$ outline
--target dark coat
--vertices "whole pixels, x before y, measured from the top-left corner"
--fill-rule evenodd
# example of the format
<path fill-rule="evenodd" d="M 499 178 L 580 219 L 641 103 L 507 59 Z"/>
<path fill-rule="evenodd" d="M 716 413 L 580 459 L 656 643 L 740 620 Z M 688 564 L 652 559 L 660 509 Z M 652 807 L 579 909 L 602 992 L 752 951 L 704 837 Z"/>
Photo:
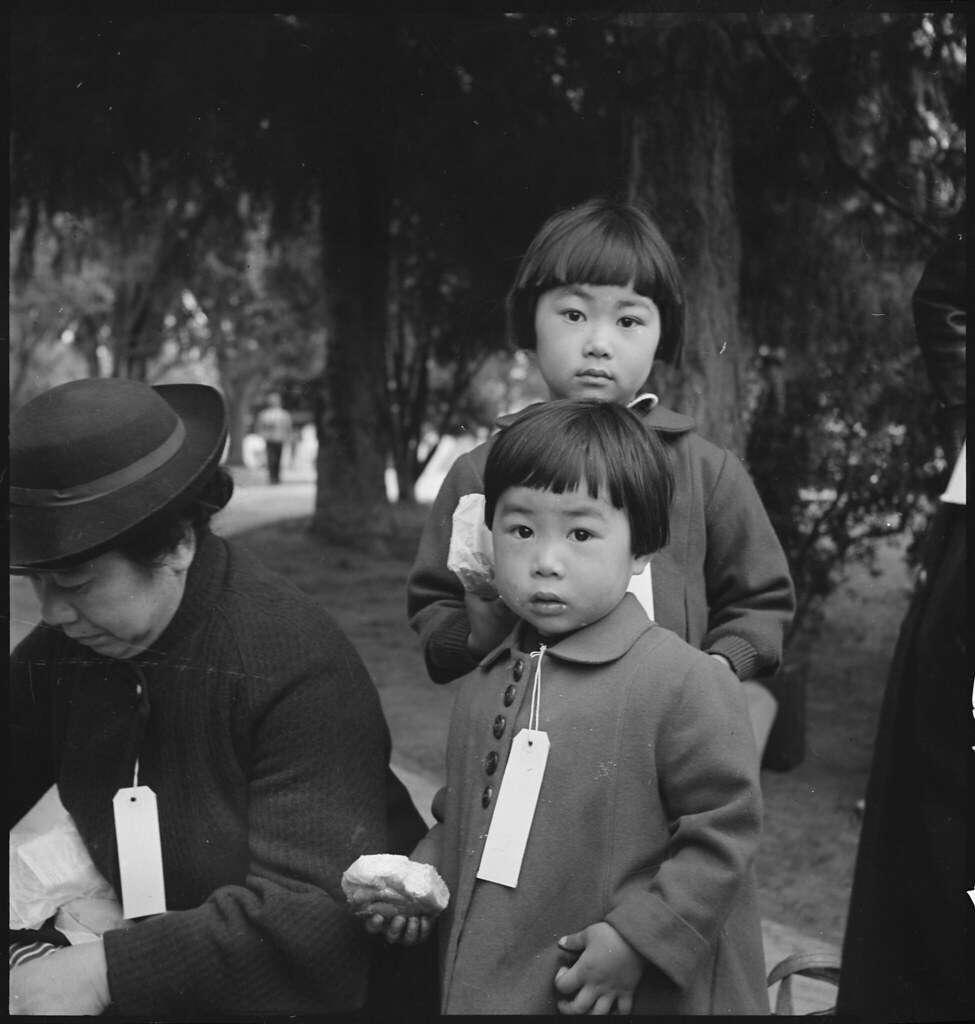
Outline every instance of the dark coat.
<path fill-rule="evenodd" d="M 636 598 L 628 594 L 614 613 L 547 648 L 541 663 L 540 728 L 548 734 L 551 747 L 517 889 L 475 879 L 513 735 L 526 726 L 539 659 L 521 646 L 521 628 L 462 682 L 451 723 L 443 820 L 413 855 L 437 863 L 453 895 L 440 924 L 442 1007 L 446 1013 L 555 1013 L 557 994 L 552 981 L 564 960 L 556 940 L 605 919 L 649 962 L 635 996 L 634 1013 L 768 1013 L 761 931 L 752 861 L 759 840 L 761 811 L 757 753 L 740 686 L 728 669 L 648 620 Z"/>
<path fill-rule="evenodd" d="M 900 631 L 884 697 L 868 787 L 844 945 L 837 1008 L 840 1013 L 886 1020 L 943 1020 L 975 1018 L 975 910 L 966 892 L 975 886 L 972 835 L 971 765 L 975 734 L 971 712 L 973 668 L 967 644 L 970 622 L 966 605 L 966 505 L 941 504 L 930 528 L 918 584 Z M 962 241 L 946 248 L 926 270 L 914 299 L 917 333 L 942 410 L 948 413 L 945 449 L 964 436 L 965 375 L 966 310 L 965 251 Z"/>
<path fill-rule="evenodd" d="M 365 998 L 372 943 L 348 910 L 340 885 L 341 874 L 361 853 L 408 852 L 426 829 L 405 790 L 388 768 L 390 740 L 375 687 L 352 645 L 324 610 L 242 549 L 209 535 L 197 549 L 179 611 L 149 653 L 123 661 L 102 657 L 42 624 L 13 651 L 11 667 L 12 824 L 55 782 L 98 868 L 119 889 L 111 799 L 119 787 L 132 785 L 134 758 L 139 757 L 139 782 L 154 789 L 158 802 L 168 912 L 105 935 L 104 943 L 114 1012 L 198 1020 L 208 1015 L 316 1013 L 357 1010 Z"/>

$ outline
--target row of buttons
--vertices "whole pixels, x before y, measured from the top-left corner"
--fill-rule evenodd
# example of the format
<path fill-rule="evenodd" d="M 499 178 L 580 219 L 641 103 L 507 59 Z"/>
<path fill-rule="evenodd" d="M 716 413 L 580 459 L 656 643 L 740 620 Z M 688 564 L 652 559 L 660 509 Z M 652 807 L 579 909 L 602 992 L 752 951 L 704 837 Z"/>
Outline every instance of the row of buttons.
<path fill-rule="evenodd" d="M 490 751 L 485 759 L 484 766 L 485 771 L 488 776 L 494 775 L 501 759 L 496 751 Z M 498 714 L 495 719 L 492 728 L 493 737 L 500 740 L 504 733 L 508 722 L 503 714 Z M 510 708 L 516 699 L 517 693 L 517 687 L 513 684 L 509 684 L 503 694 L 503 703 L 506 708 Z M 524 672 L 524 662 L 521 658 L 513 663 L 512 672 L 515 682 L 520 682 Z M 486 810 L 493 798 L 493 786 L 489 784 L 482 793 L 482 805 Z"/>

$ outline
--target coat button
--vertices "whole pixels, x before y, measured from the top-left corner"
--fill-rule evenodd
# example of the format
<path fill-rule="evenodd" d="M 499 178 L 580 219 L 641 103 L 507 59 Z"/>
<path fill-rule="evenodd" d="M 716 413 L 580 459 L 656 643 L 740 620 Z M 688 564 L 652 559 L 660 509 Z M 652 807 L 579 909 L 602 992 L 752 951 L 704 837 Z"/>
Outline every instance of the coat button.
<path fill-rule="evenodd" d="M 493 775 L 497 769 L 499 762 L 499 756 L 497 752 L 491 750 L 485 759 L 485 770 L 488 775 Z"/>
<path fill-rule="evenodd" d="M 506 707 L 510 707 L 513 703 L 517 694 L 517 687 L 513 684 L 509 684 L 504 692 L 503 698 L 503 702 Z"/>
<path fill-rule="evenodd" d="M 495 738 L 500 739 L 504 732 L 506 724 L 506 718 L 502 715 L 498 715 L 494 721 L 492 730 Z"/>
<path fill-rule="evenodd" d="M 519 682 L 523 676 L 524 666 L 524 662 L 521 658 L 515 661 L 513 668 L 513 677 L 515 682 Z"/>
<path fill-rule="evenodd" d="M 482 805 L 485 809 L 490 805 L 493 795 L 493 787 L 489 785 L 483 790 L 481 801 Z"/>

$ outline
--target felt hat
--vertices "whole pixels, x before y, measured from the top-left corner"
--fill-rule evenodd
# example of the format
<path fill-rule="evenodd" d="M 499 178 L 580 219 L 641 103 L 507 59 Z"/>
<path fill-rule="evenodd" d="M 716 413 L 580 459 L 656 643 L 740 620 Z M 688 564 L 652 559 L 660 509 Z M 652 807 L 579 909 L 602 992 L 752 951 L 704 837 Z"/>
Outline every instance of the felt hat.
<path fill-rule="evenodd" d="M 111 549 L 136 533 L 151 529 L 191 501 L 209 479 L 221 459 L 227 435 L 227 415 L 222 396 L 212 387 L 197 384 L 149 385 L 125 379 L 92 378 L 68 382 L 35 397 L 14 413 L 10 425 L 10 571 L 54 571 Z"/>

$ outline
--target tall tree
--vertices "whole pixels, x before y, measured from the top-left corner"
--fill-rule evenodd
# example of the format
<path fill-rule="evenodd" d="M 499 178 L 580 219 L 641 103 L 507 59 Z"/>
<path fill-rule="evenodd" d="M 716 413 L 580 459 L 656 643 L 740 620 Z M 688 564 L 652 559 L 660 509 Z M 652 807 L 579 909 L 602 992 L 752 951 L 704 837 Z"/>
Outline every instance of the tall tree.
<path fill-rule="evenodd" d="M 687 294 L 686 341 L 681 371 L 657 370 L 664 400 L 694 417 L 702 435 L 741 454 L 745 439 L 741 412 L 742 368 L 749 355 L 740 326 L 739 295 L 742 252 L 733 168 L 732 103 L 736 66 L 731 42 L 720 18 L 676 16 L 647 23 L 642 17 L 624 17 L 620 42 L 626 55 L 624 75 L 628 85 L 628 176 L 630 193 L 648 200 L 680 263 Z"/>

